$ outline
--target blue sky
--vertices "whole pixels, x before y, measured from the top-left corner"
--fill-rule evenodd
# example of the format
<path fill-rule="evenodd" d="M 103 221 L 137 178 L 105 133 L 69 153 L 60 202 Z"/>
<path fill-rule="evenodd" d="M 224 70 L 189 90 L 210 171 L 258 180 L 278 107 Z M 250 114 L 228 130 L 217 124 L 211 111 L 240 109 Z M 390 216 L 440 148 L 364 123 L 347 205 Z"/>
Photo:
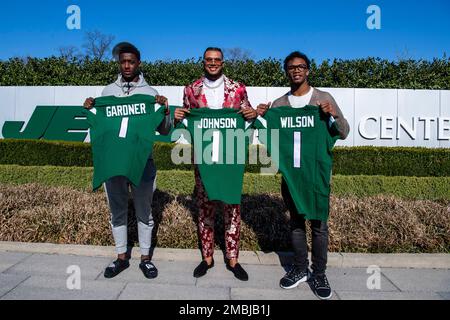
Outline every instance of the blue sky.
<path fill-rule="evenodd" d="M 444 53 L 450 56 L 450 0 L 409 1 L 383 0 L 269 1 L 171 1 L 61 0 L 31 1 L 15 0 L 2 3 L 0 14 L 0 59 L 4 60 L 16 56 L 45 57 L 58 54 L 58 47 L 69 46 L 81 47 L 86 31 L 98 30 L 115 36 L 115 42 L 130 41 L 141 50 L 143 60 L 149 61 L 198 58 L 207 46 L 227 48 L 238 47 L 248 51 L 254 59 L 282 58 L 294 50 L 303 51 L 315 60 L 364 58 L 370 56 L 396 60 L 400 58 L 426 59 L 441 58 Z M 77 4 L 81 10 L 81 30 L 69 30 L 66 25 L 68 5 Z M 381 10 L 381 30 L 369 30 L 365 24 L 370 15 L 365 12 L 370 5 L 377 5 Z"/>

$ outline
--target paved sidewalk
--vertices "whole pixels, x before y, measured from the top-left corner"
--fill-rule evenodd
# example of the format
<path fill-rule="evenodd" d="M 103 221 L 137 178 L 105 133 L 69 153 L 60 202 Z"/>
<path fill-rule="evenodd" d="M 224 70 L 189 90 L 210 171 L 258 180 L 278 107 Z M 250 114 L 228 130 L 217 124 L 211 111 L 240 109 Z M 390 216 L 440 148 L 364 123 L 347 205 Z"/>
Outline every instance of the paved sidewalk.
<path fill-rule="evenodd" d="M 231 300 L 304 300 L 317 299 L 306 282 L 291 290 L 284 290 L 279 287 L 279 281 L 285 272 L 284 266 L 290 262 L 291 254 L 285 253 L 241 252 L 240 261 L 249 274 L 249 282 L 238 281 L 225 267 L 220 250 L 216 252 L 215 259 L 216 264 L 204 277 L 197 279 L 192 276 L 193 270 L 200 261 L 200 254 L 199 250 L 155 248 L 153 260 L 159 271 L 159 277 L 151 280 L 145 278 L 138 267 L 139 258 L 138 250 L 134 250 L 130 267 L 113 279 L 104 279 L 103 274 L 104 268 L 115 259 L 114 247 L 0 242 L 0 299 L 14 300 L 19 299 L 92 299 L 125 300 L 130 299 Z M 341 254 L 331 253 L 329 257 L 327 274 L 333 290 L 333 299 L 339 300 L 368 299 L 384 300 L 401 299 L 450 300 L 450 254 Z M 76 275 L 80 272 L 80 289 L 68 289 L 78 285 Z"/>

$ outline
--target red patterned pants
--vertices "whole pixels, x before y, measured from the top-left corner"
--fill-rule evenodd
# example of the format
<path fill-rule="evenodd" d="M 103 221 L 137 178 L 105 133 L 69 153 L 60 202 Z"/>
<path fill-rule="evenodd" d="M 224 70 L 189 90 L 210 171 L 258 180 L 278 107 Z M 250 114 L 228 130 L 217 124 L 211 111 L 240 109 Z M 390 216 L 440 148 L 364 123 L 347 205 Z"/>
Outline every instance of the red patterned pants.
<path fill-rule="evenodd" d="M 202 248 L 202 253 L 204 258 L 211 257 L 213 256 L 214 248 L 214 228 L 215 212 L 219 202 L 209 201 L 201 180 L 198 169 L 195 167 L 195 174 L 197 205 L 199 209 L 198 230 Z M 237 259 L 239 254 L 240 224 L 241 220 L 240 211 L 240 205 L 236 205 L 224 204 L 223 210 L 224 214 L 225 232 L 226 258 L 229 259 Z"/>

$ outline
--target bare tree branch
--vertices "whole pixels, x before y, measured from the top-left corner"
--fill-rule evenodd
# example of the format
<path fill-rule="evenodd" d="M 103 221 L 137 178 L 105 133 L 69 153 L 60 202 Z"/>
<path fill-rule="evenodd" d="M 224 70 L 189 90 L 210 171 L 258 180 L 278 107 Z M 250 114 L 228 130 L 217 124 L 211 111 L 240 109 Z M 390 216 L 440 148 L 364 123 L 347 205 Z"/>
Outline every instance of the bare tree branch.
<path fill-rule="evenodd" d="M 250 50 L 239 48 L 241 47 L 235 47 L 233 48 L 227 48 L 223 49 L 225 59 L 227 60 L 236 61 L 241 61 L 252 60 L 253 56 Z"/>
<path fill-rule="evenodd" d="M 67 60 L 71 60 L 75 58 L 78 59 L 81 57 L 81 53 L 80 53 L 78 48 L 74 46 L 64 46 L 58 48 L 59 54 L 61 57 L 66 59 Z"/>
<path fill-rule="evenodd" d="M 111 35 L 104 34 L 97 30 L 92 31 L 87 31 L 85 34 L 85 40 L 83 44 L 83 48 L 85 48 L 86 55 L 92 58 L 96 58 L 101 60 L 106 58 L 107 52 L 108 52 L 115 37 Z"/>

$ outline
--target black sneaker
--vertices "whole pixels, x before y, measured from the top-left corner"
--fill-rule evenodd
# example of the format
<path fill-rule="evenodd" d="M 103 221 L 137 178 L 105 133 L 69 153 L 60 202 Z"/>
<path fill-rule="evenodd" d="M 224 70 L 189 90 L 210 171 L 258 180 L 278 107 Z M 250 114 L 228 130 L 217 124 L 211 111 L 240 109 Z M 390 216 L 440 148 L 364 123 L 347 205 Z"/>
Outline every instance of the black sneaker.
<path fill-rule="evenodd" d="M 107 278 L 112 278 L 116 276 L 121 272 L 129 267 L 129 265 L 130 265 L 128 260 L 116 259 L 118 260 L 113 261 L 113 263 L 106 268 L 104 272 L 104 277 Z"/>
<path fill-rule="evenodd" d="M 292 266 L 291 268 L 280 281 L 280 287 L 286 289 L 291 289 L 297 287 L 300 283 L 305 282 L 309 279 L 310 275 L 309 271 L 308 269 L 302 270 L 297 266 Z"/>
<path fill-rule="evenodd" d="M 247 272 L 243 269 L 241 265 L 238 263 L 233 267 L 231 267 L 227 262 L 226 264 L 226 268 L 232 272 L 236 278 L 242 281 L 248 281 L 248 276 Z"/>
<path fill-rule="evenodd" d="M 143 260 L 139 265 L 139 267 L 142 271 L 145 277 L 151 279 L 156 278 L 158 274 L 158 270 L 150 260 Z"/>
<path fill-rule="evenodd" d="M 313 275 L 312 280 L 312 285 L 315 295 L 319 298 L 324 300 L 326 299 L 330 299 L 332 296 L 332 292 L 329 283 L 325 274 L 321 274 L 323 275 Z"/>
<path fill-rule="evenodd" d="M 214 258 L 209 266 L 205 260 L 203 260 L 194 270 L 193 275 L 196 279 L 197 278 L 204 276 L 207 272 L 207 270 L 213 267 L 214 267 Z"/>

